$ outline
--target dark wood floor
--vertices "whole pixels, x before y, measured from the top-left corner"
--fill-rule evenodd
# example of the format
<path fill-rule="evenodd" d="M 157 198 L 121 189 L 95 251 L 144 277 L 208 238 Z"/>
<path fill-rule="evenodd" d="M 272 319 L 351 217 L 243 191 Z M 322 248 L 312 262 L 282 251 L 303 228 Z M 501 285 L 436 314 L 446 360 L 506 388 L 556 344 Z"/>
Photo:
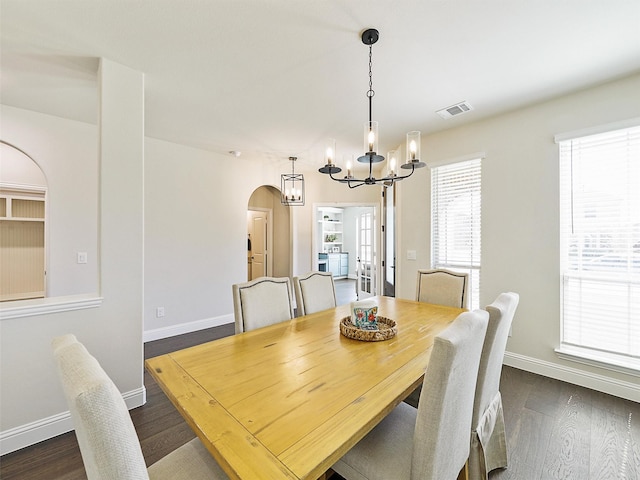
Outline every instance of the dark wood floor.
<path fill-rule="evenodd" d="M 581 480 L 640 480 L 640 404 L 600 393 L 505 366 L 501 381 L 509 450 L 509 469 L 491 472 L 490 480 L 546 480 L 550 479 Z M 86 479 L 74 432 L 70 432 L 22 450 L 0 457 L 0 478 L 4 480 L 65 480 Z M 147 404 L 130 412 L 140 439 L 144 456 L 149 465 L 195 436 L 150 376 L 145 373 L 145 384 L 147 391 Z M 233 334 L 233 325 L 223 326 L 145 344 L 145 359 L 181 348 Z"/>

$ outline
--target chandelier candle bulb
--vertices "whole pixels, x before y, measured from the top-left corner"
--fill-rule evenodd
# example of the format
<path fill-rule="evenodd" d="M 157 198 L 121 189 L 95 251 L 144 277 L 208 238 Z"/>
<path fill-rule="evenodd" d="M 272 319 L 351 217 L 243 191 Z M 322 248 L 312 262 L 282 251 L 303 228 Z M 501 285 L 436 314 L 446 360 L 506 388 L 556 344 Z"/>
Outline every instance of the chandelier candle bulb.
<path fill-rule="evenodd" d="M 334 164 L 335 150 L 336 152 L 335 145 L 335 139 L 329 138 L 327 142 L 326 155 L 326 165 L 331 166 L 335 165 Z"/>
<path fill-rule="evenodd" d="M 412 131 L 407 133 L 406 137 L 407 157 L 407 163 L 419 161 L 420 157 L 420 131 Z"/>
<path fill-rule="evenodd" d="M 364 163 L 368 163 L 370 159 L 374 156 L 378 149 L 378 121 L 367 121 L 364 126 L 364 138 L 365 142 L 364 147 L 367 153 L 362 157 L 357 160 Z M 384 157 L 379 157 L 382 159 Z"/>

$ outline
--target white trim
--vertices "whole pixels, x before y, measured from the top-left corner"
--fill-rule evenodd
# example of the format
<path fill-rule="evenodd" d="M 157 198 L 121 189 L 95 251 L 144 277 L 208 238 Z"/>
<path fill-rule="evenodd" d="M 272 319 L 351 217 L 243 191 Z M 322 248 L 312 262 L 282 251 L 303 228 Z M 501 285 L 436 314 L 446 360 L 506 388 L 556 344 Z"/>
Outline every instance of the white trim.
<path fill-rule="evenodd" d="M 555 351 L 559 358 L 605 369 L 633 376 L 640 377 L 640 361 L 636 359 L 635 364 L 631 361 L 627 362 L 618 355 L 612 354 L 600 353 L 596 351 L 592 351 L 587 348 L 575 347 L 561 344 Z"/>
<path fill-rule="evenodd" d="M 482 160 L 486 158 L 486 152 L 475 152 L 477 153 L 468 154 L 453 158 L 430 161 L 426 162 L 429 169 L 462 162 L 480 159 Z"/>
<path fill-rule="evenodd" d="M 179 335 L 232 323 L 236 322 L 235 321 L 233 314 L 221 315 L 223 316 L 209 318 L 205 319 L 168 326 L 150 330 L 145 330 L 143 334 L 143 341 L 146 342 L 152 341 Z"/>
<path fill-rule="evenodd" d="M 38 299 L 3 302 L 0 305 L 0 320 L 4 320 L 63 312 L 77 310 L 100 307 L 104 298 L 95 294 L 81 295 L 43 298 Z"/>
<path fill-rule="evenodd" d="M 640 402 L 640 385 L 636 382 L 629 382 L 565 366 L 510 352 L 505 352 L 504 360 L 504 364 L 516 368 L 584 387 L 602 392 L 633 401 Z"/>
<path fill-rule="evenodd" d="M 17 184 L 5 182 L 0 182 L 0 190 L 11 191 L 18 192 L 25 195 L 24 199 L 25 198 L 30 199 L 35 197 L 38 198 L 44 198 L 47 192 L 47 185 Z"/>
<path fill-rule="evenodd" d="M 74 429 L 69 410 L 61 413 L 4 431 L 0 432 L 0 455 L 4 455 L 12 452 L 68 432 Z M 125 393 L 123 397 L 129 410 L 140 406 L 146 404 L 146 391 L 145 386 Z"/>
<path fill-rule="evenodd" d="M 571 140 L 582 137 L 628 128 L 634 127 L 640 125 L 640 117 L 637 117 L 619 121 L 597 126 L 590 127 L 574 131 L 557 134 L 554 137 L 555 144 L 564 141 Z"/>

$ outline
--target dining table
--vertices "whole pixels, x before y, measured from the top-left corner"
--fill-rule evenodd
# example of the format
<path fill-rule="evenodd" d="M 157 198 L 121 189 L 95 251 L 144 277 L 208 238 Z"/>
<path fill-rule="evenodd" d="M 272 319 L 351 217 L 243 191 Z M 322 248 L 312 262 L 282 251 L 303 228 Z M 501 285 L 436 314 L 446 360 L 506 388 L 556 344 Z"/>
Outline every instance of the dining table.
<path fill-rule="evenodd" d="M 382 341 L 364 341 L 346 337 L 340 330 L 340 321 L 351 314 L 349 304 L 227 337 L 148 359 L 146 368 L 228 476 L 234 479 L 321 479 L 334 463 L 362 438 L 423 381 L 435 336 L 448 326 L 464 309 L 376 295 L 378 314 L 396 322 L 396 335 Z"/>

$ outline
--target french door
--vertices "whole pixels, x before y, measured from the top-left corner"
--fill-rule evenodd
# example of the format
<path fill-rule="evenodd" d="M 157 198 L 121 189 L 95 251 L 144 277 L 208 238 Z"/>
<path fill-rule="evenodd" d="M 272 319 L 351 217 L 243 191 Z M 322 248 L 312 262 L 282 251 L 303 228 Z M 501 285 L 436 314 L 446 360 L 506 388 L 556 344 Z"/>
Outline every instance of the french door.
<path fill-rule="evenodd" d="M 357 223 L 357 289 L 358 299 L 364 299 L 376 295 L 376 269 L 375 246 L 375 220 L 374 209 L 369 209 L 359 215 Z"/>

